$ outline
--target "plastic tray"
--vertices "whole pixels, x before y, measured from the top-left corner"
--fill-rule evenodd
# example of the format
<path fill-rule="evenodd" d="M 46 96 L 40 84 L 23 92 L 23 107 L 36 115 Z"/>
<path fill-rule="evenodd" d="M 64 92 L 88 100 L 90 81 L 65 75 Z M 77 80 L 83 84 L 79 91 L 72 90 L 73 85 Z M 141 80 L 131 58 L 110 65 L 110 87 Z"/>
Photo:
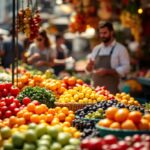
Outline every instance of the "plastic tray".
<path fill-rule="evenodd" d="M 144 134 L 150 134 L 150 130 L 134 130 L 136 131 L 132 130 L 125 130 L 113 129 L 102 127 L 101 127 L 97 124 L 96 123 L 96 127 L 99 132 L 100 136 L 104 137 L 106 135 L 110 134 L 114 135 L 119 138 L 123 138 L 127 136 L 132 136 L 136 134 L 141 134 L 139 135 Z"/>

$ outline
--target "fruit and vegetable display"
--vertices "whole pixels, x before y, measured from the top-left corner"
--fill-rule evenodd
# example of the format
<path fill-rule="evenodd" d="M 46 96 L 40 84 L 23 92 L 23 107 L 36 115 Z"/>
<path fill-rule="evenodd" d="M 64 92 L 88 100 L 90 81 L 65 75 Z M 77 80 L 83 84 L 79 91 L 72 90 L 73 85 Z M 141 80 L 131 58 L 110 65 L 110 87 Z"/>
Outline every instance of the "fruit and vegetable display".
<path fill-rule="evenodd" d="M 22 126 L 15 131 L 12 130 L 8 127 L 4 127 L 0 129 L 0 133 L 2 137 L 3 142 L 3 146 L 4 150 L 12 150 L 16 149 L 29 150 L 75 150 L 79 147 L 80 143 L 80 141 L 79 139 L 74 137 L 71 130 L 69 131 L 71 132 L 66 132 L 64 129 L 64 127 L 58 125 L 54 126 L 50 126 L 46 124 L 36 124 L 32 123 L 27 126 Z"/>
<path fill-rule="evenodd" d="M 130 96 L 130 95 L 123 92 L 122 93 L 118 93 L 115 95 L 115 99 L 121 102 L 122 103 L 131 105 L 135 105 L 139 106 L 141 104 L 136 100 L 134 100 L 136 99 Z"/>
<path fill-rule="evenodd" d="M 101 95 L 104 95 L 105 99 L 110 100 L 114 99 L 115 98 L 114 95 L 109 92 L 106 87 L 102 86 L 103 87 L 97 86 L 95 89 L 96 92 Z"/>
<path fill-rule="evenodd" d="M 70 89 L 64 92 L 59 98 L 57 102 L 62 103 L 77 103 L 81 104 L 96 103 L 96 102 L 104 100 L 104 96 L 102 95 L 97 94 L 94 90 L 91 90 L 93 89 L 88 86 L 84 85 L 83 86 L 79 86 L 75 87 L 72 89 Z"/>
<path fill-rule="evenodd" d="M 147 111 L 143 108 L 145 107 L 140 106 L 130 105 L 126 105 L 116 100 L 104 100 L 102 101 L 92 105 L 88 105 L 83 108 L 78 110 L 75 112 L 76 116 L 80 117 L 81 118 L 85 118 L 85 116 L 89 115 L 89 116 L 97 112 L 98 112 L 98 116 L 101 115 L 99 116 L 104 117 L 105 115 L 105 110 L 110 107 L 112 106 L 118 108 L 126 108 L 130 110 L 131 111 L 132 111 L 136 110 L 141 112 L 142 113 L 146 112 Z M 95 116 L 91 117 L 93 116 L 89 117 L 94 119 L 95 118 L 97 117 Z"/>
<path fill-rule="evenodd" d="M 16 97 L 19 93 L 19 89 L 17 87 L 13 86 L 11 82 L 7 82 L 5 83 L 0 83 L 0 98 L 3 97 L 12 96 Z"/>
<path fill-rule="evenodd" d="M 111 94 L 105 87 L 97 87 L 95 88 L 90 85 L 86 84 L 81 80 L 73 76 L 71 77 L 65 77 L 62 79 L 53 78 L 50 71 L 48 69 L 43 75 L 32 74 L 27 71 L 21 71 L 21 72 L 17 80 L 15 78 L 15 85 L 9 82 L 4 82 L 0 83 L 0 149 L 5 150 L 14 150 L 18 149 L 27 150 L 82 150 L 91 150 L 95 149 L 102 150 L 109 149 L 115 150 L 117 145 L 119 150 L 123 145 L 125 150 L 130 148 L 134 149 L 145 148 L 149 149 L 147 142 L 149 140 L 149 136 L 145 135 L 139 135 L 143 132 L 149 134 L 150 126 L 150 122 L 149 103 L 141 104 L 135 99 L 128 94 L 124 93 L 118 93 L 115 95 Z M 100 130 L 101 128 L 116 131 L 123 135 L 127 131 L 134 131 L 132 139 L 129 143 L 123 143 L 129 138 L 124 138 L 124 136 L 117 136 L 121 139 L 117 139 L 114 135 L 104 136 Z M 73 110 L 67 105 L 72 105 L 72 107 L 82 105 L 82 107 L 77 107 Z M 63 104 L 67 107 L 61 106 L 57 104 Z M 133 141 L 134 138 L 139 141 Z"/>
<path fill-rule="evenodd" d="M 115 107 L 109 107 L 105 112 L 106 117 L 105 119 L 101 119 L 98 123 L 98 124 L 100 127 L 104 127 L 114 129 L 131 130 L 150 130 L 150 115 L 149 113 L 141 115 L 143 114 L 139 111 L 131 111 L 131 112 L 126 108 L 121 108 L 119 109 Z"/>
<path fill-rule="evenodd" d="M 30 98 L 30 100 L 37 100 L 41 103 L 45 104 L 49 107 L 53 107 L 54 106 L 55 98 L 54 94 L 50 91 L 49 91 L 44 88 L 42 88 L 37 86 L 35 87 L 27 87 L 22 91 L 20 93 L 17 98 L 22 102 L 22 100 L 26 97 Z"/>
<path fill-rule="evenodd" d="M 123 139 L 121 140 L 116 137 L 117 136 L 110 135 L 106 135 L 106 136 L 102 138 L 98 138 L 84 139 L 81 143 L 80 148 L 81 146 L 81 150 L 113 150 L 149 150 L 150 148 L 150 135 L 145 134 L 141 135 L 134 134 L 136 135 L 132 136 L 127 136 Z"/>

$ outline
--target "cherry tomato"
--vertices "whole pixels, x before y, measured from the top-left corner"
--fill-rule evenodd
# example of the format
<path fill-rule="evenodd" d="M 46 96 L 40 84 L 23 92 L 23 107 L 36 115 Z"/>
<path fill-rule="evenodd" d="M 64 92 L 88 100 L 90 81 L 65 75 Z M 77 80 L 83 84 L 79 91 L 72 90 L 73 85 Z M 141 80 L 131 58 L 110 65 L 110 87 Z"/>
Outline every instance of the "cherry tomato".
<path fill-rule="evenodd" d="M 10 118 L 8 117 L 12 116 L 12 112 L 9 110 L 7 110 L 4 115 L 5 117 L 6 118 Z"/>
<path fill-rule="evenodd" d="M 28 105 L 31 101 L 32 100 L 28 97 L 24 97 L 22 102 L 23 102 L 24 105 Z"/>
<path fill-rule="evenodd" d="M 9 106 L 13 101 L 14 100 L 8 97 L 6 97 L 5 100 L 7 106 Z"/>
<path fill-rule="evenodd" d="M 11 89 L 12 85 L 12 83 L 8 82 L 9 83 L 5 83 L 5 88 L 9 91 Z"/>
<path fill-rule="evenodd" d="M 12 112 L 17 106 L 15 102 L 14 102 L 10 104 L 9 108 Z"/>
<path fill-rule="evenodd" d="M 10 90 L 10 93 L 11 95 L 16 97 L 19 93 L 19 88 L 15 87 L 12 86 Z"/>
<path fill-rule="evenodd" d="M 8 96 L 8 91 L 5 87 L 2 91 L 2 96 L 4 97 Z"/>

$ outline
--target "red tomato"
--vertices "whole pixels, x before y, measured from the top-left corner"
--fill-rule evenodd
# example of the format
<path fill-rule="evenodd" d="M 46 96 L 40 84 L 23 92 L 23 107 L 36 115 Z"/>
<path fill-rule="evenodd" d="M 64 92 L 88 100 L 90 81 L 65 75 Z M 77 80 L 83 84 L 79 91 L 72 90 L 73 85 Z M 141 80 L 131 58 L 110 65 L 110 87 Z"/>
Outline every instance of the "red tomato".
<path fill-rule="evenodd" d="M 20 107 L 21 105 L 20 101 L 18 99 L 14 99 L 13 102 L 17 105 L 15 106 Z"/>
<path fill-rule="evenodd" d="M 28 97 L 24 97 L 22 102 L 23 102 L 24 105 L 28 105 L 31 101 L 32 100 Z"/>
<path fill-rule="evenodd" d="M 5 117 L 6 118 L 10 118 L 8 117 L 12 116 L 12 112 L 9 110 L 7 110 L 4 115 Z"/>
<path fill-rule="evenodd" d="M 17 106 L 15 102 L 14 102 L 10 104 L 9 109 L 9 110 L 13 111 Z"/>
<path fill-rule="evenodd" d="M 8 96 L 8 91 L 5 87 L 2 91 L 2 96 L 4 97 Z"/>
<path fill-rule="evenodd" d="M 21 110 L 19 108 L 15 108 L 13 111 L 13 114 L 15 115 Z"/>
<path fill-rule="evenodd" d="M 5 83 L 5 86 L 8 91 L 11 89 L 12 85 L 12 83 L 8 82 L 9 83 Z"/>
<path fill-rule="evenodd" d="M 7 106 L 3 106 L 2 108 L 1 106 L 1 110 L 2 114 L 6 114 L 5 113 L 8 109 L 8 107 Z"/>
<path fill-rule="evenodd" d="M 32 103 L 36 104 L 34 105 L 39 105 L 40 104 L 39 101 L 35 100 L 33 100 Z"/>
<path fill-rule="evenodd" d="M 13 101 L 11 98 L 7 97 L 6 96 L 5 101 L 7 106 L 9 106 Z"/>
<path fill-rule="evenodd" d="M 2 119 L 2 115 L 3 117 L 1 110 L 0 112 L 0 119 Z"/>
<path fill-rule="evenodd" d="M 11 95 L 16 97 L 19 93 L 19 88 L 15 87 L 12 86 L 10 90 L 10 93 Z"/>
<path fill-rule="evenodd" d="M 0 103 L 0 107 L 6 106 L 6 105 L 5 101 L 1 101 Z"/>
<path fill-rule="evenodd" d="M 0 91 L 1 91 L 5 88 L 5 84 L 1 83 L 0 86 Z"/>

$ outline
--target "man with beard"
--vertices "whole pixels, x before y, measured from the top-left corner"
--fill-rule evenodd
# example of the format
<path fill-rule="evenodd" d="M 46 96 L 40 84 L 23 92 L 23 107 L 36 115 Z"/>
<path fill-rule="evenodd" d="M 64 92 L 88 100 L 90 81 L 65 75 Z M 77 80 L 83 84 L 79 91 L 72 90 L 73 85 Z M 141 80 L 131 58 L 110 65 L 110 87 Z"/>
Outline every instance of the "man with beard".
<path fill-rule="evenodd" d="M 102 42 L 94 48 L 90 56 L 88 63 L 86 67 L 86 70 L 91 73 L 92 77 L 93 85 L 94 87 L 99 86 L 106 86 L 109 91 L 114 94 L 118 92 L 118 86 L 120 77 L 124 77 L 129 72 L 130 68 L 129 54 L 124 46 L 116 41 L 114 35 L 114 30 L 112 24 L 109 22 L 101 22 L 99 26 L 99 35 Z"/>

